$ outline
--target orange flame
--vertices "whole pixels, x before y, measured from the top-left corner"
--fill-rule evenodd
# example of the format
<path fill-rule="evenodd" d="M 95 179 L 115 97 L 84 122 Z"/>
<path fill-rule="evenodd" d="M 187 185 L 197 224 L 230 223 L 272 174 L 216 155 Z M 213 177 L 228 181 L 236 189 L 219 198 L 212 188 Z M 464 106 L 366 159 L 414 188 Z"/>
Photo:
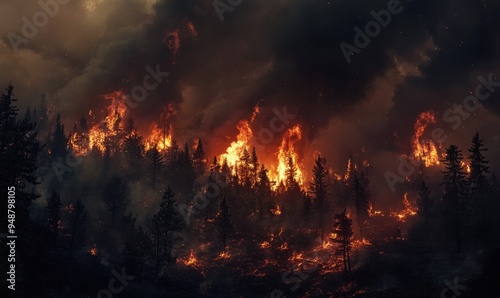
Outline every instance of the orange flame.
<path fill-rule="evenodd" d="M 160 116 L 160 124 L 154 123 L 150 134 L 147 138 L 145 142 L 145 149 L 146 151 L 152 148 L 157 147 L 158 151 L 162 152 L 166 150 L 172 146 L 173 138 L 172 134 L 173 130 L 172 125 L 172 119 L 176 112 L 174 107 L 172 104 L 168 104 L 163 110 Z"/>
<path fill-rule="evenodd" d="M 242 120 L 237 124 L 237 128 L 239 132 L 237 136 L 237 140 L 232 142 L 228 148 L 227 148 L 225 153 L 221 154 L 219 157 L 220 164 L 222 165 L 225 161 L 231 169 L 233 175 L 235 175 L 238 167 L 241 162 L 241 158 L 245 150 L 248 152 L 251 152 L 251 148 L 250 144 L 253 138 L 253 132 L 250 126 L 259 112 L 260 111 L 258 106 L 256 106 L 251 117 L 250 121 L 246 120 Z"/>
<path fill-rule="evenodd" d="M 295 150 L 294 144 L 302 138 L 302 133 L 300 125 L 296 125 L 286 131 L 279 148 L 278 155 L 278 164 L 274 178 L 277 184 L 283 183 L 287 187 L 287 170 L 289 170 L 289 163 L 292 163 L 296 170 L 294 178 L 302 187 L 304 180 L 302 167 L 299 161 L 299 157 Z"/>
<path fill-rule="evenodd" d="M 400 213 L 392 212 L 390 216 L 397 217 L 397 219 L 404 222 L 408 216 L 413 216 L 417 214 L 416 209 L 417 211 L 417 208 L 411 205 L 410 201 L 408 199 L 408 194 L 409 193 L 405 192 L 403 201 L 404 207 L 404 208 Z"/>
<path fill-rule="evenodd" d="M 94 148 L 98 149 L 102 154 L 106 151 L 108 142 L 115 137 L 118 142 L 116 150 L 123 145 L 123 138 L 119 135 L 123 133 L 124 123 L 124 119 L 126 115 L 127 109 L 126 105 L 124 103 L 126 96 L 122 91 L 116 91 L 112 93 L 104 95 L 103 99 L 112 101 L 107 108 L 107 112 L 104 120 L 93 125 L 88 134 L 88 147 L 82 145 L 77 142 L 78 136 L 76 131 L 70 138 L 70 144 L 76 155 L 84 155 Z M 90 110 L 90 116 L 92 113 Z"/>
<path fill-rule="evenodd" d="M 435 113 L 431 111 L 427 111 L 420 114 L 414 126 L 415 133 L 412 139 L 413 149 L 413 157 L 418 160 L 422 160 L 422 161 L 426 167 L 440 164 L 438 151 L 436 146 L 432 140 L 420 140 L 427 126 L 432 123 L 436 123 L 435 118 Z"/>

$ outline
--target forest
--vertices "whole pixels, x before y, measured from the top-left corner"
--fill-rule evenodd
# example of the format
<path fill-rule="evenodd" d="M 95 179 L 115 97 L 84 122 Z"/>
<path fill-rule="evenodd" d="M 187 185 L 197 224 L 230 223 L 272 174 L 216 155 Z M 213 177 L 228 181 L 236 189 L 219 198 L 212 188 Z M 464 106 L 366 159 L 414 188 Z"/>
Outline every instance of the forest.
<path fill-rule="evenodd" d="M 399 200 L 388 207 L 378 208 L 379 197 L 372 182 L 371 165 L 358 150 L 345 157 L 342 172 L 336 172 L 322 154 L 316 153 L 311 168 L 304 168 L 294 147 L 300 139 L 300 125 L 289 127 L 277 152 L 278 165 L 266 165 L 248 136 L 257 108 L 249 120 L 238 123 L 239 134 L 223 154 L 208 157 L 204 146 L 211 140 L 197 139 L 177 145 L 171 125 L 175 107 L 167 106 L 149 135 L 141 135 L 117 93 L 109 95 L 111 103 L 101 121 L 86 113 L 69 130 L 42 95 L 34 107 L 19 111 L 13 85 L 8 85 L 0 99 L 0 158 L 2 191 L 15 185 L 16 265 L 16 294 L 25 297 L 179 297 L 487 297 L 498 276 L 500 219 L 497 215 L 500 205 L 500 187 L 489 160 L 497 157 L 488 155 L 488 140 L 483 140 L 479 132 L 470 136 L 469 148 L 460 148 L 453 144 L 441 149 L 434 144 L 420 143 L 418 134 L 410 157 L 419 168 L 398 187 Z M 2 230 L 7 219 L 8 200 L 2 200 L 1 214 Z M 8 255 L 8 246 L 1 245 L 2 255 Z M 415 125 L 430 115 L 423 113 Z M 9 283 L 3 279 L 2 292 Z"/>

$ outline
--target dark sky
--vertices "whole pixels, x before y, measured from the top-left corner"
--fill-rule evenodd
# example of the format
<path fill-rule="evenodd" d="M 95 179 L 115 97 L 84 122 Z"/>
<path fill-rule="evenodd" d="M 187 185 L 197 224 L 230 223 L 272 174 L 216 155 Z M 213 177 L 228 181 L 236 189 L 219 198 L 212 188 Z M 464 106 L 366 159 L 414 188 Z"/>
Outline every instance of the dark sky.
<path fill-rule="evenodd" d="M 500 34 L 500 2 L 492 0 L 401 1 L 402 12 L 391 16 L 391 21 L 348 64 L 339 46 L 342 41 L 353 45 L 356 26 L 364 30 L 366 24 L 374 19 L 369 11 L 386 9 L 391 1 L 245 0 L 220 20 L 211 0 L 70 0 L 27 42 L 14 51 L 9 40 L 9 31 L 22 35 L 23 17 L 32 20 L 34 14 L 41 10 L 36 1 L 1 1 L 0 6 L 0 83 L 5 86 L 12 80 L 22 108 L 33 106 L 42 92 L 69 125 L 90 109 L 101 110 L 106 104 L 100 95 L 120 90 L 126 93 L 142 82 L 147 66 L 160 66 L 161 70 L 170 73 L 168 81 L 151 91 L 147 99 L 129 113 L 142 128 L 157 118 L 162 107 L 171 102 L 176 103 L 175 137 L 183 142 L 199 136 L 208 140 L 208 148 L 215 148 L 235 134 L 237 120 L 249 117 L 255 104 L 259 102 L 263 112 L 256 120 L 256 130 L 268 123 L 272 108 L 286 106 L 297 114 L 306 132 L 304 152 L 322 152 L 333 168 L 340 169 L 350 151 L 366 153 L 381 189 L 385 187 L 381 172 L 397 169 L 397 155 L 408 151 L 415 119 L 422 111 L 435 110 L 438 120 L 435 126 L 443 128 L 450 138 L 444 145 L 456 143 L 466 149 L 474 132 L 479 130 L 490 150 L 491 159 L 500 154 L 500 88 L 484 101 L 479 109 L 456 130 L 442 120 L 444 112 L 474 92 L 480 75 L 500 81 Z M 179 50 L 174 51 L 168 45 L 175 40 L 178 35 Z M 306 164 L 313 154 L 304 154 Z"/>

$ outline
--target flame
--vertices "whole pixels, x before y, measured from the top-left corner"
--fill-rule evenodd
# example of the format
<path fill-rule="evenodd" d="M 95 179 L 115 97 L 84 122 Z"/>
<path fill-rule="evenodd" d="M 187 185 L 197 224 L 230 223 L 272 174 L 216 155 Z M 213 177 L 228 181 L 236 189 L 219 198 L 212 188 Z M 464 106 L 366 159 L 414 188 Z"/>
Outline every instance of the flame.
<path fill-rule="evenodd" d="M 283 183 L 283 185 L 287 186 L 287 171 L 289 168 L 290 158 L 296 170 L 294 179 L 302 186 L 304 183 L 304 179 L 302 167 L 299 162 L 299 157 L 295 150 L 294 144 L 302 138 L 302 133 L 300 125 L 296 125 L 286 131 L 279 148 L 278 155 L 278 164 L 275 175 L 273 179 L 279 184 Z"/>
<path fill-rule="evenodd" d="M 276 205 L 276 208 L 271 210 L 272 214 L 276 215 L 277 216 L 281 215 L 282 211 L 281 213 L 281 209 L 279 205 Z"/>
<path fill-rule="evenodd" d="M 370 217 L 375 216 L 383 216 L 385 215 L 381 212 L 383 211 L 378 210 L 374 210 L 374 208 L 372 203 L 370 200 L 369 205 L 369 215 Z"/>
<path fill-rule="evenodd" d="M 392 212 L 390 216 L 397 217 L 397 219 L 404 222 L 408 216 L 413 216 L 417 214 L 416 209 L 417 211 L 417 208 L 411 205 L 410 201 L 408 199 L 408 194 L 409 193 L 405 192 L 403 201 L 404 207 L 404 208 L 400 213 Z"/>
<path fill-rule="evenodd" d="M 98 150 L 103 154 L 106 150 L 107 144 L 111 139 L 116 138 L 118 141 L 118 147 L 123 146 L 123 139 L 121 135 L 123 132 L 125 115 L 126 117 L 127 108 L 124 102 L 127 96 L 121 91 L 117 91 L 103 96 L 104 99 L 111 101 L 110 105 L 106 108 L 107 112 L 105 118 L 100 122 L 93 125 L 88 134 L 88 147 L 77 142 L 79 132 L 74 132 L 70 139 L 70 144 L 76 155 L 84 155 L 94 148 Z M 92 116 L 92 110 L 88 113 Z M 80 134 L 84 134 L 82 131 Z"/>
<path fill-rule="evenodd" d="M 196 265 L 197 261 L 197 259 L 195 255 L 194 254 L 193 250 L 191 250 L 189 258 L 183 263 L 187 266 L 191 266 Z"/>
<path fill-rule="evenodd" d="M 258 106 L 256 106 L 250 119 L 251 120 L 241 120 L 237 125 L 238 133 L 236 141 L 233 141 L 223 154 L 219 155 L 219 159 L 221 166 L 225 161 L 231 169 L 233 175 L 235 175 L 237 171 L 237 167 L 241 164 L 241 156 L 243 155 L 244 151 L 251 152 L 251 148 L 250 144 L 253 138 L 253 132 L 250 125 L 255 119 L 260 110 Z"/>
<path fill-rule="evenodd" d="M 436 123 L 435 118 L 435 113 L 432 111 L 428 111 L 420 114 L 415 124 L 414 125 L 415 133 L 412 139 L 413 151 L 413 158 L 419 160 L 421 159 L 426 167 L 440 164 L 438 151 L 436 146 L 433 141 L 429 139 L 425 140 L 420 140 L 427 126 L 432 123 Z"/>
<path fill-rule="evenodd" d="M 88 252 L 91 254 L 89 255 L 96 256 L 98 252 L 98 250 L 96 244 L 94 244 L 94 245 Z"/>
<path fill-rule="evenodd" d="M 191 35 L 196 38 L 198 35 L 198 33 L 196 29 L 195 28 L 194 24 L 190 21 L 187 23 L 187 27 Z"/>
<path fill-rule="evenodd" d="M 270 242 L 266 241 L 265 241 L 261 243 L 260 246 L 262 249 L 269 248 L 270 246 Z"/>
<path fill-rule="evenodd" d="M 172 119 L 176 112 L 174 107 L 172 104 L 168 104 L 163 110 L 160 116 L 159 123 L 161 124 L 155 123 L 153 124 L 150 135 L 146 138 L 145 145 L 145 149 L 146 151 L 152 148 L 157 147 L 158 151 L 162 152 L 166 150 L 172 146 L 173 138 L 172 134 L 173 130 L 172 125 Z"/>
<path fill-rule="evenodd" d="M 216 259 L 216 260 L 225 259 L 229 259 L 231 256 L 229 252 L 228 251 L 224 251 L 220 253 Z"/>

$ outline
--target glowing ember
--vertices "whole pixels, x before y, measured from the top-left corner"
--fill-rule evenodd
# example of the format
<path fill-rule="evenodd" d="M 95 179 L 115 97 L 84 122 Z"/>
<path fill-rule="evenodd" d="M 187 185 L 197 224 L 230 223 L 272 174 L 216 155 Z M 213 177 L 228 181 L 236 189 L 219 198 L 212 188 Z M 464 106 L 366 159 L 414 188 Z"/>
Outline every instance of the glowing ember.
<path fill-rule="evenodd" d="M 272 214 L 277 215 L 277 216 L 281 215 L 282 211 L 281 213 L 281 209 L 279 205 L 276 205 L 276 208 L 271 210 Z"/>
<path fill-rule="evenodd" d="M 435 115 L 433 111 L 428 111 L 420 114 L 414 126 L 415 133 L 412 139 L 413 151 L 413 158 L 417 160 L 422 160 L 422 161 L 426 167 L 440 164 L 438 151 L 436 146 L 433 141 L 429 139 L 423 140 L 421 138 L 427 126 L 432 123 L 436 123 L 435 119 Z"/>
<path fill-rule="evenodd" d="M 216 260 L 225 259 L 229 259 L 231 256 L 229 252 L 228 251 L 224 251 L 220 253 L 216 259 Z"/>
<path fill-rule="evenodd" d="M 268 248 L 270 247 L 270 243 L 267 241 L 265 241 L 261 243 L 260 246 L 262 249 Z"/>
<path fill-rule="evenodd" d="M 184 264 L 184 265 L 188 266 L 192 266 L 196 265 L 197 261 L 197 260 L 196 256 L 195 256 L 193 251 L 191 250 L 189 258 L 183 262 Z"/>
<path fill-rule="evenodd" d="M 96 244 L 94 244 L 94 245 L 88 252 L 91 254 L 89 255 L 96 256 L 98 252 L 98 250 Z"/>

